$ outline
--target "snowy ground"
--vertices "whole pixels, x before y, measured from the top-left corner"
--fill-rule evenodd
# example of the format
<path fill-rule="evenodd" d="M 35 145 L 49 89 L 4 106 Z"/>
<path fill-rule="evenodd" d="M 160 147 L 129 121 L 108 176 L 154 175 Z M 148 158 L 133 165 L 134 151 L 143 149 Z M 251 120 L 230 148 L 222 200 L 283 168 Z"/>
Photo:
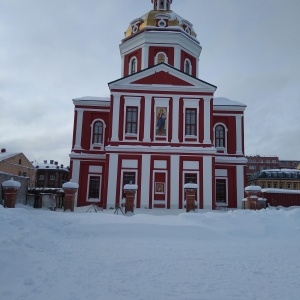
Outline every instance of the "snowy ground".
<path fill-rule="evenodd" d="M 206 299 L 227 300 L 238 299 L 299 299 L 300 289 L 300 208 L 272 210 L 251 211 L 239 210 L 224 212 L 203 212 L 187 214 L 178 210 L 137 210 L 133 216 L 114 215 L 112 210 L 95 213 L 85 213 L 86 209 L 77 210 L 75 214 L 32 209 L 24 206 L 19 206 L 15 209 L 4 209 L 0 204 L 0 300 L 40 300 L 131 299 Z"/>

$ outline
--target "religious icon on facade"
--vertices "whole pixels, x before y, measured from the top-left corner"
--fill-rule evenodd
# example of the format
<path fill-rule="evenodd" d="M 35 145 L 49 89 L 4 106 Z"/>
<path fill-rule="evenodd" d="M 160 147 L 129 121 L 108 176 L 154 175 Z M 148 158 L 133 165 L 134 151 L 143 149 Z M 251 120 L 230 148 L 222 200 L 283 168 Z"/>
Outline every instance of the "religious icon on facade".
<path fill-rule="evenodd" d="M 159 136 L 164 136 L 165 138 L 167 131 L 167 125 L 166 121 L 167 115 L 167 107 L 157 107 L 156 110 L 156 135 Z"/>
<path fill-rule="evenodd" d="M 159 194 L 163 194 L 165 191 L 164 192 L 165 188 L 164 183 L 156 182 L 155 185 L 155 193 Z"/>

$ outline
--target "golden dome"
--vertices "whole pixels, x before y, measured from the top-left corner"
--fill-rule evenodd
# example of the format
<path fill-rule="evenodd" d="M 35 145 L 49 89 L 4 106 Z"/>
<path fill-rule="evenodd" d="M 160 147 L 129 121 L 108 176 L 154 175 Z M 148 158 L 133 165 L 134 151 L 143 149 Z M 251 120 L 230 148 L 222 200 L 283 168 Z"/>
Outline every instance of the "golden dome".
<path fill-rule="evenodd" d="M 171 10 L 167 11 L 162 11 L 152 10 L 141 17 L 131 22 L 125 34 L 125 38 L 138 33 L 147 27 L 152 29 L 153 27 L 161 29 L 166 28 L 171 29 L 172 27 L 181 30 L 195 38 L 197 37 L 192 24 L 186 20 L 185 20 Z M 165 17 L 168 21 L 168 25 L 166 27 L 162 26 L 157 26 L 157 20 L 161 19 L 165 19 Z M 135 27 L 134 33 L 133 30 L 135 24 L 139 24 Z"/>

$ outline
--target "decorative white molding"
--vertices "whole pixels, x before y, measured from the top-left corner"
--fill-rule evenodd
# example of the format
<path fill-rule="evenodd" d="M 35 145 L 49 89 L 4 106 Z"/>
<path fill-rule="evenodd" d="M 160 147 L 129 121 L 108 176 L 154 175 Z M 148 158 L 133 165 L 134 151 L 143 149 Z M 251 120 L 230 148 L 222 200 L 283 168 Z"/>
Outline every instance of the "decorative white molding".
<path fill-rule="evenodd" d="M 76 131 L 75 140 L 75 144 L 73 149 L 76 150 L 82 150 L 81 141 L 82 133 L 83 117 L 84 109 L 75 108 L 77 109 L 75 109 L 77 112 Z"/>

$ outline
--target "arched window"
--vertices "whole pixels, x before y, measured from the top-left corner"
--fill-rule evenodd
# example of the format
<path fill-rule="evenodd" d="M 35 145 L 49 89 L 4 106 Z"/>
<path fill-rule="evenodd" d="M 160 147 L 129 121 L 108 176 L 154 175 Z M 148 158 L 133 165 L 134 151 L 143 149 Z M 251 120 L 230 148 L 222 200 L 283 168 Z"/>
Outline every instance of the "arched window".
<path fill-rule="evenodd" d="M 186 59 L 184 65 L 184 72 L 187 74 L 191 75 L 192 71 L 192 67 L 191 62 L 189 59 Z"/>
<path fill-rule="evenodd" d="M 136 57 L 132 57 L 134 58 L 131 58 L 130 63 L 130 67 L 129 65 L 130 70 L 129 70 L 130 72 L 129 73 L 130 75 L 136 73 L 137 71 L 137 61 Z"/>
<path fill-rule="evenodd" d="M 165 53 L 164 52 L 160 52 L 156 55 L 155 60 L 155 64 L 166 63 L 168 63 L 168 59 Z"/>
<path fill-rule="evenodd" d="M 224 126 L 220 125 L 217 125 L 215 129 L 215 147 L 224 148 L 226 147 L 225 140 L 225 130 Z"/>
<path fill-rule="evenodd" d="M 99 121 L 98 121 L 94 123 L 93 130 L 93 144 L 103 144 L 103 123 Z"/>

